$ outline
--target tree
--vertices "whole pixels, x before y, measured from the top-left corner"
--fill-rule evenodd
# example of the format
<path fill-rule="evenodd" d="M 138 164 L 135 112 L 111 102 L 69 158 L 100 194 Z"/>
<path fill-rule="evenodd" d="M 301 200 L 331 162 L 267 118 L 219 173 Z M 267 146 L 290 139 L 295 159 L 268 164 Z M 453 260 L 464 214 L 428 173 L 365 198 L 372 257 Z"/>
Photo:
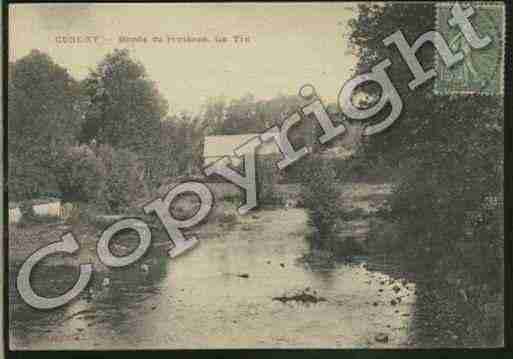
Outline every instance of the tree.
<path fill-rule="evenodd" d="M 124 148 L 134 152 L 145 158 L 149 157 L 157 144 L 160 122 L 166 114 L 168 109 L 168 104 L 159 92 L 154 82 L 149 79 L 143 65 L 131 58 L 128 50 L 124 49 L 108 54 L 84 81 L 82 85 L 86 94 L 90 97 L 91 101 L 86 114 L 86 119 L 81 134 L 80 140 L 85 143 L 94 139 L 100 144 L 108 144 L 116 148 Z"/>
<path fill-rule="evenodd" d="M 338 195 L 340 191 L 335 178 L 335 172 L 331 163 L 318 158 L 308 158 L 307 164 L 304 168 L 304 178 L 302 190 L 302 200 L 303 204 L 307 209 L 311 223 L 323 235 L 328 235 L 332 233 L 340 211 L 337 204 Z"/>
<path fill-rule="evenodd" d="M 285 116 L 297 110 L 303 102 L 298 96 L 287 96 L 281 95 L 269 100 L 256 100 L 253 95 L 249 94 L 239 99 L 235 99 L 227 104 L 225 99 L 221 98 L 213 98 L 208 101 L 203 113 L 203 117 L 208 133 L 214 135 L 226 135 L 237 134 L 258 133 L 262 132 L 276 124 L 280 124 L 284 119 Z"/>
<path fill-rule="evenodd" d="M 58 151 L 66 145 L 73 143 L 82 122 L 84 98 L 81 96 L 79 84 L 69 74 L 67 70 L 58 65 L 47 55 L 34 49 L 26 56 L 9 65 L 8 88 L 8 124 L 9 182 L 11 198 L 16 199 L 23 199 L 31 196 L 36 192 L 47 190 L 55 185 L 53 175 L 49 171 Z"/>
<path fill-rule="evenodd" d="M 104 196 L 98 201 L 104 201 L 110 211 L 117 212 L 129 208 L 135 201 L 147 196 L 146 186 L 143 175 L 145 170 L 144 165 L 138 158 L 136 154 L 125 149 L 115 149 L 108 145 L 100 145 L 96 150 L 96 156 L 105 168 L 105 187 L 102 194 Z"/>
<path fill-rule="evenodd" d="M 359 57 L 357 73 L 369 71 L 370 67 L 388 57 L 392 63 L 388 73 L 403 100 L 403 111 L 396 123 L 383 133 L 370 138 L 365 142 L 364 155 L 369 159 L 382 161 L 402 174 L 393 193 L 387 217 L 399 226 L 400 251 L 408 255 L 407 266 L 416 273 L 428 274 L 434 284 L 451 274 L 459 276 L 463 289 L 477 288 L 480 293 L 487 287 L 485 298 L 502 292 L 504 235 L 502 231 L 503 215 L 503 197 L 502 180 L 504 112 L 501 98 L 486 96 L 434 96 L 432 79 L 414 90 L 409 90 L 407 84 L 413 78 L 410 71 L 396 48 L 386 46 L 381 42 L 386 35 L 401 30 L 410 44 L 423 33 L 434 28 L 435 7 L 433 3 L 420 4 L 395 3 L 383 5 L 359 5 L 359 16 L 351 24 L 350 41 Z M 433 66 L 434 48 L 427 44 L 416 54 L 425 69 Z M 482 308 L 481 296 L 468 294 L 476 308 Z"/>
<path fill-rule="evenodd" d="M 155 180 L 154 184 L 159 185 L 169 177 L 177 177 L 197 174 L 201 170 L 202 162 L 203 142 L 205 131 L 205 125 L 202 118 L 197 116 L 193 117 L 185 113 L 178 115 L 168 116 L 165 121 L 161 121 L 159 141 L 153 160 L 150 165 L 152 174 L 151 178 Z"/>

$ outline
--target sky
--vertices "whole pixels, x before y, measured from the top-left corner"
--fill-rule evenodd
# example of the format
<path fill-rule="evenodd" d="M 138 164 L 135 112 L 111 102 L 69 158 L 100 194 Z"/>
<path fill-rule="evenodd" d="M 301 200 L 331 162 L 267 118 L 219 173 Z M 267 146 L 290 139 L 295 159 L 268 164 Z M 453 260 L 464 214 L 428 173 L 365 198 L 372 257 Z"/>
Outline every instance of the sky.
<path fill-rule="evenodd" d="M 279 94 L 297 94 L 303 84 L 312 84 L 323 100 L 334 103 L 342 86 L 352 75 L 356 59 L 349 51 L 348 42 L 344 36 L 348 31 L 347 23 L 355 14 L 355 3 L 262 3 L 146 4 L 19 4 L 11 5 L 9 11 L 9 60 L 13 61 L 27 55 L 33 49 L 38 49 L 50 55 L 54 61 L 68 69 L 72 76 L 80 80 L 108 53 L 117 48 L 128 48 L 133 58 L 143 63 L 150 78 L 157 82 L 158 88 L 170 104 L 170 114 L 182 111 L 198 112 L 210 97 L 221 97 L 228 100 L 239 98 L 251 92 L 257 99 L 269 99 Z M 211 41 L 200 43 L 168 42 L 168 37 L 188 36 L 206 37 Z M 119 38 L 124 37 L 145 37 L 147 42 L 120 43 Z M 69 43 L 74 37 L 87 42 L 87 36 L 96 36 L 96 42 Z M 235 43 L 233 36 L 249 36 L 249 42 Z M 216 38 L 226 37 L 228 42 L 215 42 Z M 152 37 L 159 37 L 163 42 L 154 42 Z"/>

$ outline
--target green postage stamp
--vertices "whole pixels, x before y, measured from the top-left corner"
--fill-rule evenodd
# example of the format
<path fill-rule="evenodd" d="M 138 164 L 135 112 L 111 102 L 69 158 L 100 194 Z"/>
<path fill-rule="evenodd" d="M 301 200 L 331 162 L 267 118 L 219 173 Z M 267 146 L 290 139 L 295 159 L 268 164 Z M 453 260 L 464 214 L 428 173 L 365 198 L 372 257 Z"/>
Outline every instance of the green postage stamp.
<path fill-rule="evenodd" d="M 438 95 L 457 94 L 502 95 L 504 87 L 504 41 L 505 19 L 505 7 L 503 3 L 494 3 L 474 2 L 462 5 L 463 8 L 472 6 L 474 14 L 469 18 L 480 36 L 489 36 L 491 41 L 487 46 L 481 49 L 474 49 L 469 46 L 460 30 L 456 27 L 451 27 L 448 22 L 451 17 L 451 11 L 452 3 L 443 3 L 437 4 L 436 19 L 436 29 L 446 40 L 453 53 L 462 51 L 464 55 L 464 60 L 450 68 L 446 67 L 441 59 L 437 54 L 435 61 L 438 75 L 435 81 L 434 90 Z"/>

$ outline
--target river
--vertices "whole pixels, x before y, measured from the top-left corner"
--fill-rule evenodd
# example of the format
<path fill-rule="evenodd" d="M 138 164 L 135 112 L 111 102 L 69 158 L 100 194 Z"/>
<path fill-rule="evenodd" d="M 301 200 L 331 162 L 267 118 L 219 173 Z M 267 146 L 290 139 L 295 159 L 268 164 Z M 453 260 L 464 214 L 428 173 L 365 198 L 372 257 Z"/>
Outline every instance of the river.
<path fill-rule="evenodd" d="M 354 348 L 441 347 L 484 346 L 484 342 L 471 331 L 468 319 L 473 317 L 474 310 L 455 298 L 442 282 L 428 278 L 421 279 L 401 271 L 402 266 L 397 259 L 375 254 L 368 257 L 349 257 L 342 260 L 329 260 L 321 253 L 313 252 L 304 236 L 310 232 L 305 211 L 299 208 L 264 209 L 244 216 L 234 216 L 234 222 L 229 224 L 211 221 L 197 230 L 198 246 L 180 257 L 170 260 L 162 247 L 152 248 L 140 262 L 126 268 L 103 273 L 94 273 L 89 289 L 77 298 L 63 307 L 47 311 L 35 310 L 24 303 L 15 290 L 16 264 L 10 270 L 9 327 L 11 348 L 31 350 L 98 349 L 259 348 Z M 373 213 L 390 191 L 389 186 L 354 184 L 345 191 L 348 197 L 342 200 L 349 210 L 360 209 L 366 214 L 347 223 L 340 230 L 342 235 L 361 241 L 366 238 Z M 31 279 L 37 293 L 44 296 L 56 296 L 72 286 L 78 274 L 77 268 L 38 266 Z M 110 285 L 102 286 L 106 274 Z"/>
<path fill-rule="evenodd" d="M 137 265 L 110 273 L 110 286 L 102 287 L 100 278 L 94 278 L 93 289 L 62 308 L 46 311 L 35 310 L 24 304 L 12 287 L 10 304 L 11 320 L 11 347 L 18 349 L 128 349 L 221 348 L 345 348 L 398 347 L 407 345 L 415 297 L 415 283 L 404 286 L 399 278 L 392 279 L 385 273 L 366 269 L 367 258 L 335 263 L 322 258 L 305 260 L 310 251 L 304 236 L 307 216 L 301 209 L 261 211 L 239 223 L 224 235 L 202 236 L 200 245 L 185 255 L 172 260 L 163 255 L 146 260 L 150 269 L 148 274 Z M 76 274 L 68 268 L 43 268 L 33 279 L 35 288 L 42 295 L 53 295 L 71 285 Z M 286 297 L 308 292 L 312 297 L 326 299 L 318 302 L 280 301 L 275 297 Z"/>

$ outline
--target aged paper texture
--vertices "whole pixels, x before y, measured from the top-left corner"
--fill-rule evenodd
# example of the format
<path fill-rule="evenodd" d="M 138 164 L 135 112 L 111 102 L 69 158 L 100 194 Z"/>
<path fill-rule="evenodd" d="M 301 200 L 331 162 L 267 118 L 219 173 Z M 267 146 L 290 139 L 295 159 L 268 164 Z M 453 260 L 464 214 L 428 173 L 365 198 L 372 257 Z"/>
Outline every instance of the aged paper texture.
<path fill-rule="evenodd" d="M 8 6 L 8 191 L 9 345 L 10 350 L 103 350 L 245 348 L 435 348 L 500 347 L 504 345 L 503 93 L 505 9 L 503 3 L 362 3 L 12 4 Z"/>

